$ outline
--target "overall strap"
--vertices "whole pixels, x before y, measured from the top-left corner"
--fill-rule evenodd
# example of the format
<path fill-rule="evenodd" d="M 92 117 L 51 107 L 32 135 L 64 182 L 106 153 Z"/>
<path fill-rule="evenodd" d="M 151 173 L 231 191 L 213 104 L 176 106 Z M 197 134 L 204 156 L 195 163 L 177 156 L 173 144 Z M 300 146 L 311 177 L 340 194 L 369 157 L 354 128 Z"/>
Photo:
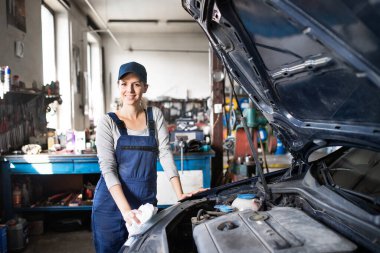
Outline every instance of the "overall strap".
<path fill-rule="evenodd" d="M 152 107 L 147 107 L 148 123 L 149 135 L 155 137 L 155 123 L 153 119 L 153 116 Z"/>
<path fill-rule="evenodd" d="M 121 135 L 128 135 L 127 132 L 125 124 L 122 120 L 120 120 L 114 112 L 109 112 L 108 114 L 115 123 L 117 126 L 119 130 Z"/>

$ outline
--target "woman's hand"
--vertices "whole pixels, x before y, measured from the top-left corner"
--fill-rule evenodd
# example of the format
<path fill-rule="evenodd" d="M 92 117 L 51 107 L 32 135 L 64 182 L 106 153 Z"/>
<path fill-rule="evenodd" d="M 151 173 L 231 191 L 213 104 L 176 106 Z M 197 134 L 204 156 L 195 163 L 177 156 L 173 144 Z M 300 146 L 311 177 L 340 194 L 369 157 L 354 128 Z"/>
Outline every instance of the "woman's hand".
<path fill-rule="evenodd" d="M 180 196 L 178 198 L 178 200 L 182 200 L 186 198 L 190 197 L 193 195 L 190 193 L 184 193 L 180 194 Z"/>
<path fill-rule="evenodd" d="M 189 193 L 183 193 L 180 195 L 179 200 L 182 200 L 189 197 L 193 196 L 193 195 L 198 193 L 201 192 L 208 190 L 209 189 L 204 188 L 200 188 L 200 189 L 195 190 Z"/>
<path fill-rule="evenodd" d="M 140 224 L 141 223 L 136 214 L 138 214 L 142 212 L 138 210 L 133 209 L 135 210 L 129 210 L 122 213 L 123 218 L 128 225 L 129 226 L 131 226 L 134 221 L 136 224 Z"/>

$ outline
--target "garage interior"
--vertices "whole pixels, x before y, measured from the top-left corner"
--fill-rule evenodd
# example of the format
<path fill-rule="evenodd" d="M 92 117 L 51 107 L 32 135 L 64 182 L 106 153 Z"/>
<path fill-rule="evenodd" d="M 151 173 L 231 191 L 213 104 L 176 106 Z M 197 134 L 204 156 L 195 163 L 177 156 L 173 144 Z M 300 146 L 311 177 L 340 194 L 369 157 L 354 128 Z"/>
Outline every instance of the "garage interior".
<path fill-rule="evenodd" d="M 212 47 L 203 30 L 186 11 L 179 0 L 126 0 L 0 0 L 0 31 L 2 35 L 0 46 L 1 85 L 0 90 L 0 206 L 0 252 L 23 252 L 27 253 L 48 252 L 95 252 L 92 236 L 91 213 L 95 189 L 100 176 L 95 139 L 98 122 L 104 114 L 118 110 L 121 105 L 118 92 L 118 71 L 121 64 L 131 61 L 142 63 L 147 70 L 149 89 L 145 95 L 148 105 L 158 107 L 163 113 L 169 134 L 171 148 L 184 192 L 192 192 L 202 188 L 213 188 L 261 175 L 257 163 L 262 167 L 264 173 L 276 172 L 292 165 L 293 158 L 264 116 L 261 110 L 255 107 L 246 90 L 233 79 Z M 177 198 L 164 174 L 162 166 L 157 161 L 157 198 L 159 211 L 177 204 Z M 328 148 L 315 155 L 321 156 L 333 150 Z M 246 125 L 240 120 L 243 115 Z"/>

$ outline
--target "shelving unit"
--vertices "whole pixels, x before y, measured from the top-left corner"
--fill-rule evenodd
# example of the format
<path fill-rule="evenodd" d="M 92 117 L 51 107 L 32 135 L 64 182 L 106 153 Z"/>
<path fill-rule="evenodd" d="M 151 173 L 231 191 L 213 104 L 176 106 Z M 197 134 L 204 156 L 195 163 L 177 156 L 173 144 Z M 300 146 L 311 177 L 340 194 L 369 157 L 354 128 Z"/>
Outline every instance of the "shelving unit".
<path fill-rule="evenodd" d="M 163 113 L 165 120 L 170 124 L 175 124 L 176 119 L 183 117 L 187 117 L 186 113 L 195 114 L 201 112 L 205 113 L 207 109 L 207 99 L 184 99 L 166 98 L 168 99 L 163 99 L 155 101 L 156 100 L 149 100 L 149 106 L 155 106 L 159 108 Z"/>
<path fill-rule="evenodd" d="M 100 174 L 100 170 L 96 154 L 66 155 L 58 155 L 40 154 L 38 155 L 12 155 L 0 157 L 0 168 L 1 184 L 3 195 L 2 201 L 5 213 L 5 219 L 7 220 L 13 217 L 14 213 L 37 212 L 51 212 L 74 211 L 90 211 L 92 206 L 43 206 L 14 208 L 12 205 L 12 177 L 31 175 L 35 176 L 54 175 L 73 175 Z M 185 154 L 183 164 L 186 175 L 181 178 L 183 185 L 190 192 L 193 186 L 209 188 L 210 184 L 211 159 L 214 155 L 213 151 L 208 152 L 192 153 Z M 159 207 L 165 207 L 176 202 L 163 198 L 160 204 L 160 196 L 168 196 L 167 192 L 174 195 L 173 191 L 170 184 L 165 177 L 163 170 L 159 162 L 157 162 L 158 184 L 158 191 Z M 175 154 L 174 159 L 179 171 L 180 169 L 180 156 Z"/>
<path fill-rule="evenodd" d="M 45 206 L 29 207 L 13 208 L 12 203 L 12 181 L 10 177 L 22 175 L 58 175 L 93 174 L 100 173 L 100 171 L 96 154 L 76 155 L 57 155 L 42 154 L 38 155 L 11 155 L 2 157 L 0 164 L 3 193 L 4 196 L 3 203 L 5 214 L 5 218 L 8 219 L 12 217 L 14 213 L 47 211 L 51 212 L 62 211 L 86 211 L 91 210 L 91 206 Z"/>
<path fill-rule="evenodd" d="M 72 211 L 91 211 L 92 207 L 93 206 L 48 206 L 44 207 L 37 207 L 29 208 L 31 207 L 19 208 L 13 208 L 13 211 L 16 213 L 31 212 L 53 212 Z"/>

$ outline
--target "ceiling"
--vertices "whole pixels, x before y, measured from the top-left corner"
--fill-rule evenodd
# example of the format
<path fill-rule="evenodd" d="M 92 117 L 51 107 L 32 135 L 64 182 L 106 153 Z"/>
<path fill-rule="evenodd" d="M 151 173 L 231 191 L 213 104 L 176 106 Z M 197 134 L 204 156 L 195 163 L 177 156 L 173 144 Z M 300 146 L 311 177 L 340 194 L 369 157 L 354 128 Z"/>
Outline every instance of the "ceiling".
<path fill-rule="evenodd" d="M 95 22 L 99 29 L 109 31 L 117 37 L 125 34 L 158 33 L 202 33 L 201 29 L 198 25 L 182 7 L 181 0 L 79 0 L 75 2 L 78 7 Z"/>

